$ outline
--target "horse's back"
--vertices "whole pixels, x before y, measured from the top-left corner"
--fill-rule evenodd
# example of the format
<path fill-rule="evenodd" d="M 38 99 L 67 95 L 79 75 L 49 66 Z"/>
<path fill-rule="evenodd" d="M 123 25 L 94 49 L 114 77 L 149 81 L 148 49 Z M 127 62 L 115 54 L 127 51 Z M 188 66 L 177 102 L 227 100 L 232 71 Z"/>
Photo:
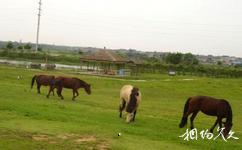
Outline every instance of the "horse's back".
<path fill-rule="evenodd" d="M 43 85 L 50 85 L 53 79 L 54 81 L 55 77 L 56 76 L 50 75 L 35 75 L 37 76 L 36 79 L 37 82 Z"/>
<path fill-rule="evenodd" d="M 127 103 L 129 101 L 131 92 L 133 88 L 133 86 L 131 85 L 125 85 L 121 88 L 120 93 L 120 99 L 122 99 L 126 101 Z"/>
<path fill-rule="evenodd" d="M 79 85 L 80 81 L 82 81 L 83 83 L 83 81 L 75 77 L 64 77 L 60 76 L 56 78 L 55 81 L 57 83 L 61 83 L 62 86 L 66 88 L 72 89 Z"/>
<path fill-rule="evenodd" d="M 122 100 L 126 100 L 124 101 L 129 102 L 131 93 L 134 88 L 132 85 L 125 85 L 121 88 L 120 93 L 120 99 Z M 139 95 L 137 98 L 137 104 L 139 104 L 141 100 L 141 93 L 142 92 L 138 91 Z"/>
<path fill-rule="evenodd" d="M 225 108 L 228 102 L 226 100 L 218 99 L 212 97 L 206 96 L 195 96 L 190 98 L 192 99 L 189 101 L 189 105 L 195 110 L 200 110 L 204 113 L 208 115 L 217 115 L 218 110 L 219 111 L 223 111 Z"/>
<path fill-rule="evenodd" d="M 40 74 L 42 75 L 37 75 L 36 74 L 37 78 L 42 79 L 52 79 L 56 77 L 52 75 L 44 75 Z"/>

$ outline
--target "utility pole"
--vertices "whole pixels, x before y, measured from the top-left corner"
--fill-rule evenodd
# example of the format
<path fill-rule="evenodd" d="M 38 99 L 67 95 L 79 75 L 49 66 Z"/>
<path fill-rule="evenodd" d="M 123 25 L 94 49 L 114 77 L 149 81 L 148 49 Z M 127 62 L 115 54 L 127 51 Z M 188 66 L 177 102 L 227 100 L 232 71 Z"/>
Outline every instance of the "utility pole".
<path fill-rule="evenodd" d="M 42 0 L 39 0 L 39 4 L 38 13 L 38 19 L 37 30 L 36 43 L 36 47 L 35 52 L 39 51 L 38 50 L 39 38 L 39 32 L 40 22 L 41 10 Z"/>

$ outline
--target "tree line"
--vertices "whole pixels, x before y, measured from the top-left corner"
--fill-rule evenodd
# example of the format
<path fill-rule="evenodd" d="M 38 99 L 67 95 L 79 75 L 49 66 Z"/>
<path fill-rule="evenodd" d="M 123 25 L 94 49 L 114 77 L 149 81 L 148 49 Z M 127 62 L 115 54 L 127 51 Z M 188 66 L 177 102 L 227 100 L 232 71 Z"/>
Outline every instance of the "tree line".
<path fill-rule="evenodd" d="M 14 42 L 9 41 L 4 48 L 6 50 L 25 50 L 23 49 L 27 50 L 31 50 L 32 46 L 30 43 L 22 44 L 18 44 L 20 43 L 16 44 L 12 43 Z M 38 49 L 41 50 L 41 49 L 42 48 Z"/>
<path fill-rule="evenodd" d="M 168 54 L 162 57 L 163 58 L 157 57 L 145 58 L 145 63 L 137 64 L 136 63 L 136 67 L 132 69 L 137 73 L 156 73 L 167 74 L 171 71 L 176 72 L 176 74 L 181 75 L 194 75 L 198 76 L 219 77 L 242 77 L 242 68 L 240 65 L 230 66 L 224 66 L 218 63 L 219 64 L 200 64 L 198 59 L 193 54 L 189 53 L 184 54 L 180 53 L 168 53 Z"/>
<path fill-rule="evenodd" d="M 137 74 L 142 73 L 162 74 L 168 74 L 170 70 L 176 72 L 177 75 L 186 75 L 205 76 L 210 77 L 227 78 L 234 77 L 239 78 L 237 77 L 242 77 L 242 70 L 241 68 L 231 67 L 227 67 L 212 65 L 205 65 L 201 64 L 197 65 L 186 65 L 178 64 L 180 65 L 166 64 L 158 64 L 154 65 L 148 64 L 137 64 L 133 69 Z"/>

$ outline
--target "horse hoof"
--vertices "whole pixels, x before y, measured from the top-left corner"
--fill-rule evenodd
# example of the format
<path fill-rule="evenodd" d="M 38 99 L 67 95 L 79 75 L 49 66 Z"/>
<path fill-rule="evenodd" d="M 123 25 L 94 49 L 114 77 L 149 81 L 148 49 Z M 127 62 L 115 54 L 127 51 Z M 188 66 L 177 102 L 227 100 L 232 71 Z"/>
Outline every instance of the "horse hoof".
<path fill-rule="evenodd" d="M 212 133 L 213 133 L 213 130 L 210 129 L 209 132 Z"/>
<path fill-rule="evenodd" d="M 46 97 L 49 98 L 48 94 Z"/>

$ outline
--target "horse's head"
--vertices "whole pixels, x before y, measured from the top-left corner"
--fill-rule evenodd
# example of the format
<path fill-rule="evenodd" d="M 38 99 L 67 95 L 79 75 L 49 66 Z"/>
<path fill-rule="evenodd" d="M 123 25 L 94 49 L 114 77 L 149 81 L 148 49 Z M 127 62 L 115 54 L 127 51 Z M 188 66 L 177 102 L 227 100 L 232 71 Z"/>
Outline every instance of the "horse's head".
<path fill-rule="evenodd" d="M 85 89 L 86 93 L 90 95 L 91 93 L 91 85 L 89 84 L 85 84 L 87 85 L 83 88 Z"/>
<path fill-rule="evenodd" d="M 127 113 L 126 118 L 126 122 L 129 123 L 130 123 L 134 116 L 134 113 Z"/>
<path fill-rule="evenodd" d="M 224 125 L 225 128 L 223 132 L 223 133 L 226 138 L 229 133 L 233 125 L 231 122 L 225 122 Z"/>

